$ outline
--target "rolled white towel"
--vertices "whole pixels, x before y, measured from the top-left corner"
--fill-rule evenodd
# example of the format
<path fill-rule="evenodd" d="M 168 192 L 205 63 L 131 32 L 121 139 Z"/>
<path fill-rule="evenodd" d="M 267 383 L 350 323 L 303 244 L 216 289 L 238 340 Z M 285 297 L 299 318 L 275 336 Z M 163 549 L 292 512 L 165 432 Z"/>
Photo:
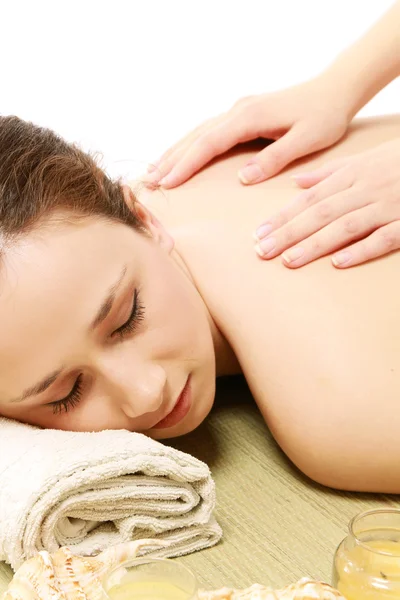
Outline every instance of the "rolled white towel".
<path fill-rule="evenodd" d="M 74 553 L 88 556 L 96 554 L 111 545 L 142 538 L 159 538 L 173 542 L 170 546 L 153 551 L 150 555 L 171 557 L 189 553 L 216 544 L 222 536 L 222 532 L 213 515 L 215 504 L 215 487 L 208 466 L 194 457 L 153 440 L 143 435 L 123 430 L 111 430 L 89 433 L 41 429 L 0 417 L 0 560 L 6 561 L 15 569 L 39 550 L 56 551 L 60 546 L 69 545 Z"/>

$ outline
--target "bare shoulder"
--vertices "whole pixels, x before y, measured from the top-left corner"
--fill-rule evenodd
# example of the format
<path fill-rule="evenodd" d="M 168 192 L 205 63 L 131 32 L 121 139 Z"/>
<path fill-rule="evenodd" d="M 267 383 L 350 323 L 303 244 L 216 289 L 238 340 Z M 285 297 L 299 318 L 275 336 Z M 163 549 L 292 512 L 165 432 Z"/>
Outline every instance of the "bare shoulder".
<path fill-rule="evenodd" d="M 281 447 L 299 468 L 317 481 L 339 488 L 374 491 L 400 492 L 397 460 L 400 453 L 400 412 L 398 408 L 400 393 L 400 281 L 397 275 L 400 269 L 400 252 L 395 253 L 365 265 L 346 271 L 335 270 L 326 257 L 296 271 L 286 269 L 279 258 L 266 262 L 259 259 L 254 251 L 251 233 L 260 222 L 290 199 L 295 191 L 287 172 L 261 185 L 247 188 L 237 183 L 236 170 L 254 149 L 244 149 L 216 162 L 183 186 L 168 193 L 169 199 L 157 215 L 176 235 L 176 241 L 215 320 L 232 345 L 264 418 Z M 400 135 L 400 118 L 394 117 L 382 121 L 359 123 L 342 143 L 315 158 L 303 160 L 303 168 L 313 167 L 335 156 L 353 153 Z"/>
<path fill-rule="evenodd" d="M 266 140 L 258 140 L 238 146 L 213 161 L 182 185 L 174 189 L 143 193 L 145 202 L 167 228 L 172 229 L 176 227 L 207 221 L 222 221 L 235 227 L 241 223 L 251 231 L 267 216 L 281 207 L 296 193 L 296 189 L 290 178 L 290 174 L 303 170 L 311 170 L 334 158 L 358 153 L 400 136 L 400 114 L 389 116 L 355 120 L 350 127 L 347 135 L 339 142 L 327 150 L 312 154 L 293 163 L 278 175 L 267 181 L 255 186 L 244 186 L 238 181 L 237 172 L 246 162 L 252 156 L 266 145 Z"/>
<path fill-rule="evenodd" d="M 400 320 L 398 314 L 400 299 L 400 284 L 396 274 L 400 268 L 399 252 L 351 271 L 336 271 L 327 259 L 322 259 L 300 270 L 290 272 L 278 260 L 263 262 L 255 256 L 247 233 L 228 225 L 204 222 L 200 228 L 182 237 L 184 255 L 199 288 L 217 324 L 232 346 L 258 405 L 277 442 L 298 467 L 309 476 L 323 484 L 344 489 L 400 492 L 397 461 L 400 451 L 399 431 L 400 425 Z"/>

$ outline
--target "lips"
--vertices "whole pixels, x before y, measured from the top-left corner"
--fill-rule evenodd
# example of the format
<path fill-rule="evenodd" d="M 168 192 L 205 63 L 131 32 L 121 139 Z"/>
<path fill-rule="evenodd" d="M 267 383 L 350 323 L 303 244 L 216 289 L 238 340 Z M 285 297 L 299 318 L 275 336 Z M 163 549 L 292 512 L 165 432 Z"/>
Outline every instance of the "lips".
<path fill-rule="evenodd" d="M 175 425 L 181 421 L 187 414 L 191 406 L 191 390 L 190 381 L 191 377 L 189 375 L 184 387 L 177 400 L 174 407 L 171 412 L 158 423 L 151 428 L 154 429 L 162 429 L 171 427 Z"/>

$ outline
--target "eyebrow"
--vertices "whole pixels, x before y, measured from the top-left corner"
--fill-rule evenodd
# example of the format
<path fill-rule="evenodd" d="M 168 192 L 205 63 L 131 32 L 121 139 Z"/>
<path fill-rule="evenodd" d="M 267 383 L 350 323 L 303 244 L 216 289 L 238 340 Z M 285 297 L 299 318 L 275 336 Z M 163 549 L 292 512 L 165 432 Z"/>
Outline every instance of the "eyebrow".
<path fill-rule="evenodd" d="M 111 311 L 115 300 L 116 294 L 122 283 L 127 272 L 127 265 L 125 265 L 117 280 L 109 289 L 106 297 L 88 329 L 89 332 L 93 331 L 104 321 Z M 38 395 L 48 389 L 61 374 L 65 371 L 66 367 L 64 366 L 46 376 L 38 383 L 28 388 L 19 396 L 8 401 L 10 403 L 19 403 L 33 396 Z"/>

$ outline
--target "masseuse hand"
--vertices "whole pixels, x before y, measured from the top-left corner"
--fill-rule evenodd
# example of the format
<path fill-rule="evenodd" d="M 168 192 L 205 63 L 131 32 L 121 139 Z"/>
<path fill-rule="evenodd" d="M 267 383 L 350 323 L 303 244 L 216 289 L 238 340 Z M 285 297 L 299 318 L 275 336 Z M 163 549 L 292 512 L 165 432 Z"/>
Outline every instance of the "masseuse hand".
<path fill-rule="evenodd" d="M 346 247 L 332 257 L 333 264 L 337 267 L 353 266 L 400 248 L 400 138 L 364 152 L 327 163 L 315 171 L 294 176 L 296 183 L 306 189 L 296 196 L 293 201 L 258 228 L 256 238 L 261 239 L 256 246 L 257 252 L 263 256 L 263 247 L 268 251 L 263 257 L 272 258 L 283 252 L 282 258 L 287 267 L 299 267 L 339 248 Z M 260 235 L 264 227 L 264 236 Z"/>
<path fill-rule="evenodd" d="M 278 173 L 288 164 L 298 158 L 331 145 L 344 135 L 351 117 L 350 112 L 343 95 L 332 89 L 332 80 L 322 75 L 307 82 L 278 92 L 244 98 L 240 100 L 227 112 L 208 121 L 201 125 L 168 150 L 154 165 L 155 169 L 144 177 L 150 184 L 159 184 L 166 188 L 175 187 L 186 180 L 213 158 L 223 153 L 235 145 L 259 137 L 270 138 L 276 141 L 250 159 L 239 172 L 239 176 L 243 183 L 258 183 Z"/>

